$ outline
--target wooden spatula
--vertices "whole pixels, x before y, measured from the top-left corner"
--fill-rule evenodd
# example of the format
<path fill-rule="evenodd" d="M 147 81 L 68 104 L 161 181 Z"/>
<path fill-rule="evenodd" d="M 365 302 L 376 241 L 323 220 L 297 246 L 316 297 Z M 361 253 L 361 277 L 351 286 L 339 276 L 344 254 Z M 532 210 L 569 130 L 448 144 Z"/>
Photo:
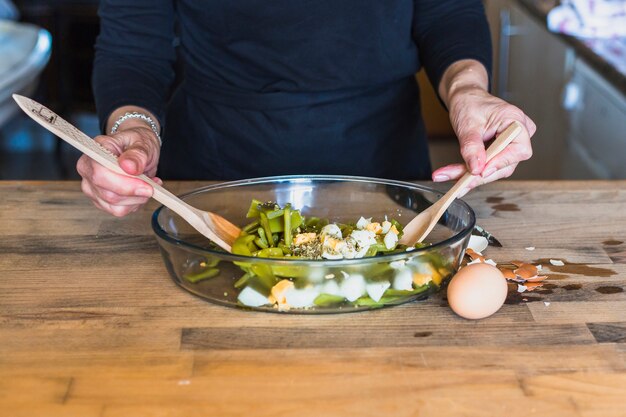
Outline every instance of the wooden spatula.
<path fill-rule="evenodd" d="M 449 206 L 460 193 L 477 177 L 467 171 L 448 192 L 437 201 L 425 210 L 420 213 L 405 226 L 403 235 L 399 243 L 411 246 L 424 240 L 432 230 Z M 522 126 L 519 122 L 514 122 L 499 135 L 496 138 L 486 151 L 486 160 L 488 161 L 503 150 L 517 137 L 522 130 Z"/>
<path fill-rule="evenodd" d="M 120 174 L 131 176 L 121 169 L 116 156 L 88 136 L 44 106 L 29 98 L 14 94 L 13 97 L 22 110 L 34 120 L 45 128 L 102 165 Z M 232 243 L 239 236 L 240 230 L 237 226 L 215 213 L 204 211 L 191 206 L 143 174 L 134 177 L 144 181 L 153 187 L 154 191 L 152 197 L 178 214 L 201 234 L 205 236 L 226 251 L 231 252 Z"/>

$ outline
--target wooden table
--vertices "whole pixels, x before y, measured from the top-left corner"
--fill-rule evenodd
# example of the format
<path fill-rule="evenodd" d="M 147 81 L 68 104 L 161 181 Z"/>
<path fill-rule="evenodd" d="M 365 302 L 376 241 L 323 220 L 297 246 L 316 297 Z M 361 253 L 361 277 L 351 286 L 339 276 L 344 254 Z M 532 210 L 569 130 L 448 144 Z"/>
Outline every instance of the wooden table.
<path fill-rule="evenodd" d="M 118 219 L 97 211 L 81 193 L 77 182 L 0 182 L 0 416 L 65 416 L 179 416 L 420 416 L 626 416 L 626 181 L 596 182 L 500 182 L 470 193 L 467 200 L 477 212 L 479 223 L 502 241 L 504 249 L 489 248 L 485 254 L 499 263 L 515 259 L 542 263 L 551 275 L 544 288 L 531 293 L 511 292 L 508 303 L 494 316 L 477 322 L 460 319 L 448 308 L 442 293 L 428 300 L 370 312 L 320 316 L 302 316 L 247 312 L 210 304 L 176 287 L 166 272 L 148 222 L 156 203 L 127 218 Z M 196 188 L 200 183 L 167 184 L 175 192 Z M 565 260 L 565 267 L 550 266 L 549 258 Z"/>

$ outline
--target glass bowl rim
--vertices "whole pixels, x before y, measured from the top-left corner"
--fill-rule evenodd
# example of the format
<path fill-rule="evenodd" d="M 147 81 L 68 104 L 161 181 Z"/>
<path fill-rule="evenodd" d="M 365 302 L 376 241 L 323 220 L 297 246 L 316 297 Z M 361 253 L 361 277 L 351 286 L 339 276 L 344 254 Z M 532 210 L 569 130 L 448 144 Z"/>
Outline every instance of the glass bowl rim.
<path fill-rule="evenodd" d="M 275 258 L 265 258 L 250 256 L 237 255 L 219 250 L 215 250 L 195 245 L 174 237 L 168 233 L 159 225 L 158 216 L 166 206 L 160 205 L 153 213 L 151 223 L 154 233 L 162 239 L 172 244 L 191 250 L 218 256 L 226 260 L 237 262 L 252 262 L 291 265 L 301 265 L 325 267 L 337 267 L 368 263 L 389 262 L 406 258 L 408 254 L 412 256 L 445 247 L 453 243 L 462 241 L 473 230 L 476 223 L 475 211 L 464 201 L 458 198 L 451 204 L 459 204 L 469 212 L 469 223 L 460 231 L 448 238 L 425 247 L 408 251 L 363 258 L 331 260 Z M 288 175 L 259 177 L 239 180 L 220 182 L 197 188 L 177 196 L 181 199 L 208 191 L 227 188 L 233 188 L 246 185 L 289 182 L 331 181 L 359 182 L 374 183 L 384 185 L 392 185 L 424 191 L 437 194 L 443 194 L 438 190 L 423 185 L 404 181 L 362 176 L 330 175 Z"/>

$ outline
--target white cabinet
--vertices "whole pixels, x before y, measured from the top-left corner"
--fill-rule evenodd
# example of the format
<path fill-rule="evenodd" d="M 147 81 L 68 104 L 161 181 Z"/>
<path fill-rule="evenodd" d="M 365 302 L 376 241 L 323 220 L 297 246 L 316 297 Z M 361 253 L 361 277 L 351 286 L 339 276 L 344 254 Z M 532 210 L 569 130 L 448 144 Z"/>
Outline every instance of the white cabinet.
<path fill-rule="evenodd" d="M 571 79 L 565 90 L 563 104 L 569 114 L 569 121 L 567 147 L 563 167 L 563 176 L 567 178 L 583 178 L 626 179 L 626 97 L 608 83 L 583 61 L 577 59 L 574 64 Z"/>

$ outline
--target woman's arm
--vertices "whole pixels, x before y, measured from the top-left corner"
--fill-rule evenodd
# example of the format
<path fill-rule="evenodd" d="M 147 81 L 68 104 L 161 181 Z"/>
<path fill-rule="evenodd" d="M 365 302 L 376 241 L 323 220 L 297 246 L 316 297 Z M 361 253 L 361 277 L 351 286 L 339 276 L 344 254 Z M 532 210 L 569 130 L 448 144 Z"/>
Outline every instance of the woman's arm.
<path fill-rule="evenodd" d="M 461 60 L 470 59 L 480 62 L 489 74 L 491 70 L 492 53 L 490 32 L 481 0 L 414 0 L 414 15 L 413 38 L 417 45 L 419 54 L 419 59 L 435 89 L 439 86 L 446 70 L 453 64 Z"/>
<path fill-rule="evenodd" d="M 522 110 L 488 93 L 488 80 L 487 71 L 481 63 L 473 60 L 461 60 L 449 66 L 442 76 L 438 89 L 439 95 L 449 110 L 451 123 L 459 140 L 461 153 L 466 165 L 454 164 L 436 170 L 433 174 L 434 181 L 445 181 L 458 178 L 468 169 L 475 175 L 481 174 L 482 179 L 474 182 L 471 186 L 475 186 L 511 175 L 519 162 L 529 159 L 533 155 L 530 138 L 536 132 L 536 126 Z M 493 138 L 508 127 L 513 121 L 519 121 L 526 129 L 506 148 L 487 164 L 484 142 Z"/>
<path fill-rule="evenodd" d="M 449 111 L 452 126 L 458 138 L 465 165 L 455 164 L 437 169 L 433 174 L 434 181 L 445 181 L 458 178 L 468 169 L 475 175 L 481 174 L 482 178 L 474 182 L 470 188 L 483 183 L 510 176 L 519 162 L 532 156 L 530 140 L 536 129 L 534 123 L 518 108 L 489 94 L 489 77 L 491 66 L 491 37 L 481 0 L 415 0 L 414 38 L 420 52 L 420 60 L 442 101 Z M 514 120 L 521 122 L 526 129 L 517 139 L 487 165 L 484 142 L 494 138 L 496 134 L 504 130 Z"/>
<path fill-rule="evenodd" d="M 129 118 L 119 125 L 116 133 L 111 135 L 111 129 L 117 120 L 127 112 L 144 113 L 156 122 L 158 129 L 162 126 L 166 104 L 174 77 L 173 65 L 176 58 L 174 47 L 174 9 L 172 0 L 101 0 L 99 10 L 101 31 L 96 44 L 96 56 L 94 64 L 93 86 L 98 114 L 104 135 L 94 138 L 118 157 L 119 164 L 125 172 L 131 175 L 145 174 L 160 182 L 155 176 L 160 154 L 160 146 L 157 136 L 148 123 L 140 119 Z M 149 185 L 136 178 L 118 174 L 105 168 L 84 155 L 77 163 L 77 170 L 83 178 L 81 185 L 83 191 L 97 207 L 116 216 L 123 216 L 135 211 L 148 201 L 153 191 Z"/>
<path fill-rule="evenodd" d="M 99 7 L 100 33 L 96 42 L 94 68 L 92 82 L 97 111 L 104 134 L 110 132 L 104 129 L 113 112 L 124 106 L 138 106 L 153 114 L 162 126 L 166 104 L 175 75 L 173 67 L 176 59 L 174 44 L 174 25 L 175 13 L 172 0 L 102 0 Z"/>
<path fill-rule="evenodd" d="M 145 108 L 136 106 L 122 106 L 113 111 L 105 122 L 105 132 L 111 132 L 115 123 L 127 113 L 138 113 L 143 114 L 151 118 L 154 122 L 158 132 L 162 131 L 159 122 L 155 115 Z M 120 124 L 117 130 L 121 131 L 131 126 L 136 127 L 145 127 L 150 125 L 143 120 L 130 118 Z M 158 140 L 155 135 L 155 140 Z"/>

